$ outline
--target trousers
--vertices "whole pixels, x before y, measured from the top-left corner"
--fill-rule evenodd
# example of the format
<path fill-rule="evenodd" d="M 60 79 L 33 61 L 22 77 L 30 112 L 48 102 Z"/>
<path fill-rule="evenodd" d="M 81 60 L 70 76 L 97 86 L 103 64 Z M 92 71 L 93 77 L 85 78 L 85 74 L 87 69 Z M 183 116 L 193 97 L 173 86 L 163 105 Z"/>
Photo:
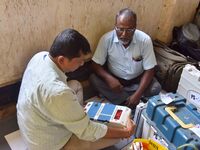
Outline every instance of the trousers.
<path fill-rule="evenodd" d="M 124 87 L 123 88 L 121 92 L 122 93 L 117 93 L 113 91 L 112 90 L 105 82 L 105 81 L 98 76 L 94 74 L 92 74 L 89 79 L 94 88 L 101 94 L 105 97 L 112 103 L 118 105 L 124 103 L 127 99 L 130 96 L 136 91 L 139 86 L 140 80 L 140 78 L 133 79 L 129 81 L 125 81 L 122 79 L 119 80 Z M 161 91 L 161 86 L 159 82 L 158 82 L 156 78 L 153 78 L 153 79 L 145 91 L 143 95 L 143 96 L 148 97 L 156 95 Z"/>

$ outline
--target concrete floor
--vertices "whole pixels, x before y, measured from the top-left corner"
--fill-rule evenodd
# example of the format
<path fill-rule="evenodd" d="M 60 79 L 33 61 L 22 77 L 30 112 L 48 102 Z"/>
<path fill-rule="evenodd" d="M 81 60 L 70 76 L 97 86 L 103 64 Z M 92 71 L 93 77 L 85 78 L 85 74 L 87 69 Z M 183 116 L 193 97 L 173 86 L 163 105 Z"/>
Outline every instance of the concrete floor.
<path fill-rule="evenodd" d="M 11 115 L 13 116 L 10 116 L 7 118 L 0 120 L 0 150 L 11 150 L 11 149 L 8 144 L 4 136 L 17 130 L 18 130 L 17 119 L 16 120 L 16 115 Z"/>

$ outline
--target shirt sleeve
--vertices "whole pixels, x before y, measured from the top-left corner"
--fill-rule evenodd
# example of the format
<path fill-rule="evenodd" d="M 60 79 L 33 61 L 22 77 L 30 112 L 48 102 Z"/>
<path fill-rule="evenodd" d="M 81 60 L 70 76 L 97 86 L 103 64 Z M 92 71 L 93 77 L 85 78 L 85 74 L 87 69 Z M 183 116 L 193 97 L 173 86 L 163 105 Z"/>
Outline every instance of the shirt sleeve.
<path fill-rule="evenodd" d="M 98 44 L 94 54 L 92 60 L 98 64 L 103 65 L 104 65 L 104 62 L 105 64 L 107 58 L 108 44 L 109 41 L 107 39 L 105 34 L 104 36 L 102 36 Z"/>
<path fill-rule="evenodd" d="M 157 64 L 153 48 L 153 45 L 150 37 L 146 38 L 143 42 L 142 54 L 143 56 L 143 66 L 144 70 L 148 70 L 151 69 L 157 65 Z"/>
<path fill-rule="evenodd" d="M 83 108 L 79 103 L 77 99 L 76 95 L 74 95 L 72 91 L 65 89 L 67 90 L 61 92 L 56 95 L 52 96 L 49 100 L 46 105 L 48 112 L 52 120 L 59 124 L 63 125 L 67 128 L 66 129 L 70 131 L 74 134 L 81 139 L 88 141 L 94 141 L 99 139 L 100 138 L 104 137 L 107 131 L 107 127 L 106 125 L 91 121 L 90 120 L 86 113 L 85 113 Z"/>

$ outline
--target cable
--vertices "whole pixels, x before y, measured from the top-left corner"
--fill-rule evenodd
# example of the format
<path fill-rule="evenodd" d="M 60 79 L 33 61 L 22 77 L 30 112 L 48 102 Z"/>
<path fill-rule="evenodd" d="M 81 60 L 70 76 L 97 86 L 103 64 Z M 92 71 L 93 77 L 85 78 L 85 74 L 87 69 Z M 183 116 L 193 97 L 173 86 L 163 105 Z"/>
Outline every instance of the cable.
<path fill-rule="evenodd" d="M 198 149 L 195 145 L 189 144 L 184 144 L 180 146 L 176 149 L 179 150 L 181 150 L 185 147 L 191 147 L 195 149 L 193 150 L 198 150 Z"/>

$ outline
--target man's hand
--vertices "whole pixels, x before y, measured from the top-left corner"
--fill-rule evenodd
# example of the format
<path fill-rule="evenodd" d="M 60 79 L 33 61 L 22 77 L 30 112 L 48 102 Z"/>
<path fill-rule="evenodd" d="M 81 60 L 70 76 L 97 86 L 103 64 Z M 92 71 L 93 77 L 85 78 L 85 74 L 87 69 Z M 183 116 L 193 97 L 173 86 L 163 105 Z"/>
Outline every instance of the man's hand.
<path fill-rule="evenodd" d="M 103 137 L 106 138 L 130 138 L 135 132 L 135 123 L 131 120 L 130 116 L 127 121 L 127 123 L 126 127 L 122 128 L 116 127 L 112 127 L 108 126 L 107 132 L 105 136 Z"/>
<path fill-rule="evenodd" d="M 135 130 L 135 122 L 134 124 L 133 120 L 131 120 L 130 116 L 127 121 L 126 129 L 127 133 L 127 137 L 125 138 L 128 138 L 134 134 Z"/>
<path fill-rule="evenodd" d="M 135 108 L 139 103 L 140 101 L 141 95 L 140 95 L 135 92 L 134 94 L 127 98 L 129 99 L 126 101 L 126 105 L 131 108 Z"/>
<path fill-rule="evenodd" d="M 108 81 L 107 82 L 107 83 L 109 86 L 113 91 L 118 93 L 121 92 L 123 87 L 119 81 L 119 80 L 114 77 L 110 77 Z"/>

